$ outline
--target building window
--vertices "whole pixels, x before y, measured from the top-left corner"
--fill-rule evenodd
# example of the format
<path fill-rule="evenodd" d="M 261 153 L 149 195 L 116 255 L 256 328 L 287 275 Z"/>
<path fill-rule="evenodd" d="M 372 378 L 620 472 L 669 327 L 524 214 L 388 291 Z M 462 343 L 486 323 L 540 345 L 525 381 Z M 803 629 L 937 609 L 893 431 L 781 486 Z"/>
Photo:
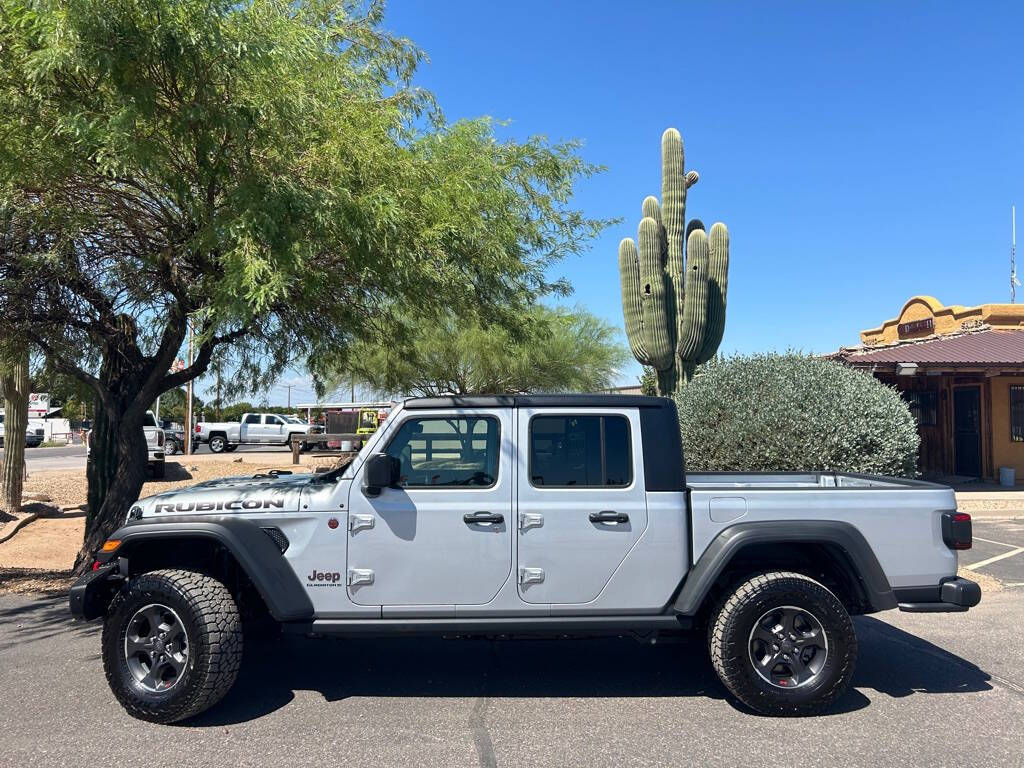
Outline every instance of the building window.
<path fill-rule="evenodd" d="M 903 393 L 918 426 L 935 426 L 937 422 L 937 391 L 905 391 Z"/>
<path fill-rule="evenodd" d="M 1010 411 L 1010 420 L 1011 442 L 1024 442 L 1024 386 L 1017 385 L 1009 387 Z"/>
<path fill-rule="evenodd" d="M 530 421 L 530 474 L 532 485 L 539 487 L 626 487 L 632 483 L 631 446 L 629 424 L 626 418 L 619 416 L 589 415 L 568 415 L 564 416 L 537 416 Z"/>

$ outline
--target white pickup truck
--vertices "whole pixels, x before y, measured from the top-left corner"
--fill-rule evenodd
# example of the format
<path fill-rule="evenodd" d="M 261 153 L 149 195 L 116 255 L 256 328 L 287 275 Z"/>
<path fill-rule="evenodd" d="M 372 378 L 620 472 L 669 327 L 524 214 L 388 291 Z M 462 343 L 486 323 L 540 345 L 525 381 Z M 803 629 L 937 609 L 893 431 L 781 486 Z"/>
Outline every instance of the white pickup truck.
<path fill-rule="evenodd" d="M 646 641 L 691 628 L 704 631 L 712 664 L 729 692 L 753 710 L 773 714 L 809 714 L 827 709 L 843 693 L 853 674 L 858 644 L 851 616 L 893 609 L 916 612 L 964 612 L 982 599 L 978 584 L 957 576 L 957 552 L 972 546 L 971 516 L 958 511 L 951 489 L 921 481 L 839 473 L 685 473 L 676 408 L 668 399 L 617 395 L 436 397 L 410 400 L 397 408 L 352 461 L 322 474 L 267 473 L 211 481 L 141 499 L 97 554 L 94 569 L 72 587 L 69 607 L 80 619 L 104 618 L 103 661 L 112 691 L 131 715 L 164 723 L 196 715 L 223 697 L 238 673 L 243 643 L 239 606 L 262 607 L 286 632 L 326 635 L 634 635 Z"/>
<path fill-rule="evenodd" d="M 290 445 L 293 436 L 314 434 L 322 431 L 322 427 L 308 424 L 297 416 L 269 413 L 244 413 L 241 422 L 197 422 L 194 437 L 197 443 L 207 443 L 211 451 L 215 453 L 234 450 L 238 445 L 249 444 Z"/>

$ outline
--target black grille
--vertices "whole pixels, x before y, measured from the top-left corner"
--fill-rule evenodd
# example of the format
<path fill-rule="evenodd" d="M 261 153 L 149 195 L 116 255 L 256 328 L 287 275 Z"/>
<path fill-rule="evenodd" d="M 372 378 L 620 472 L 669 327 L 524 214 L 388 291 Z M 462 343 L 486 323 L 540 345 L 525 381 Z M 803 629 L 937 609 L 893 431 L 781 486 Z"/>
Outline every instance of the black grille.
<path fill-rule="evenodd" d="M 283 554 L 286 551 L 290 543 L 284 533 L 278 527 L 263 527 L 262 530 L 266 533 Z"/>

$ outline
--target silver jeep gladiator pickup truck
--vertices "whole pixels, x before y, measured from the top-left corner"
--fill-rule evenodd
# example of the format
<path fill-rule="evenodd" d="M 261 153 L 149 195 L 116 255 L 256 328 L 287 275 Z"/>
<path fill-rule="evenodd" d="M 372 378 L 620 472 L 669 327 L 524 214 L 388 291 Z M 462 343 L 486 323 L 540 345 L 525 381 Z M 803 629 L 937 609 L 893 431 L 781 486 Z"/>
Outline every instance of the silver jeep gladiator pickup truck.
<path fill-rule="evenodd" d="M 957 550 L 971 547 L 971 517 L 957 511 L 951 489 L 919 481 L 835 473 L 685 474 L 676 410 L 670 400 L 637 395 L 435 397 L 405 401 L 350 463 L 321 474 L 270 473 L 211 481 L 142 499 L 97 554 L 93 570 L 73 585 L 70 610 L 81 619 L 103 618 L 102 658 L 113 693 L 132 716 L 163 723 L 199 714 L 223 697 L 237 676 L 243 640 L 240 616 L 256 605 L 289 632 L 342 635 L 425 633 L 492 636 L 621 634 L 647 638 L 693 628 L 706 630 L 711 661 L 727 690 L 752 709 L 769 714 L 809 714 L 825 709 L 842 694 L 854 670 L 857 642 L 850 616 L 897 608 L 907 611 L 964 611 L 980 602 L 979 585 L 957 576 Z"/>

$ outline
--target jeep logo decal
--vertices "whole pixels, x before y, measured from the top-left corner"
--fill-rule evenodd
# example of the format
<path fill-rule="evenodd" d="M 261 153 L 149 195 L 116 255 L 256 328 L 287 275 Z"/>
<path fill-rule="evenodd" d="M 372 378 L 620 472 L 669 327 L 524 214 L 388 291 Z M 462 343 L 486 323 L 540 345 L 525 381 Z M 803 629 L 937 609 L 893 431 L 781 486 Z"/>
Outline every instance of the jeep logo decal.
<path fill-rule="evenodd" d="M 176 513 L 222 511 L 233 511 L 267 509 L 284 509 L 284 499 L 239 499 L 222 502 L 194 502 L 160 503 L 155 506 L 155 513 Z"/>
<path fill-rule="evenodd" d="M 341 572 L 322 572 L 315 569 L 307 576 L 308 586 L 338 586 L 341 579 Z"/>

